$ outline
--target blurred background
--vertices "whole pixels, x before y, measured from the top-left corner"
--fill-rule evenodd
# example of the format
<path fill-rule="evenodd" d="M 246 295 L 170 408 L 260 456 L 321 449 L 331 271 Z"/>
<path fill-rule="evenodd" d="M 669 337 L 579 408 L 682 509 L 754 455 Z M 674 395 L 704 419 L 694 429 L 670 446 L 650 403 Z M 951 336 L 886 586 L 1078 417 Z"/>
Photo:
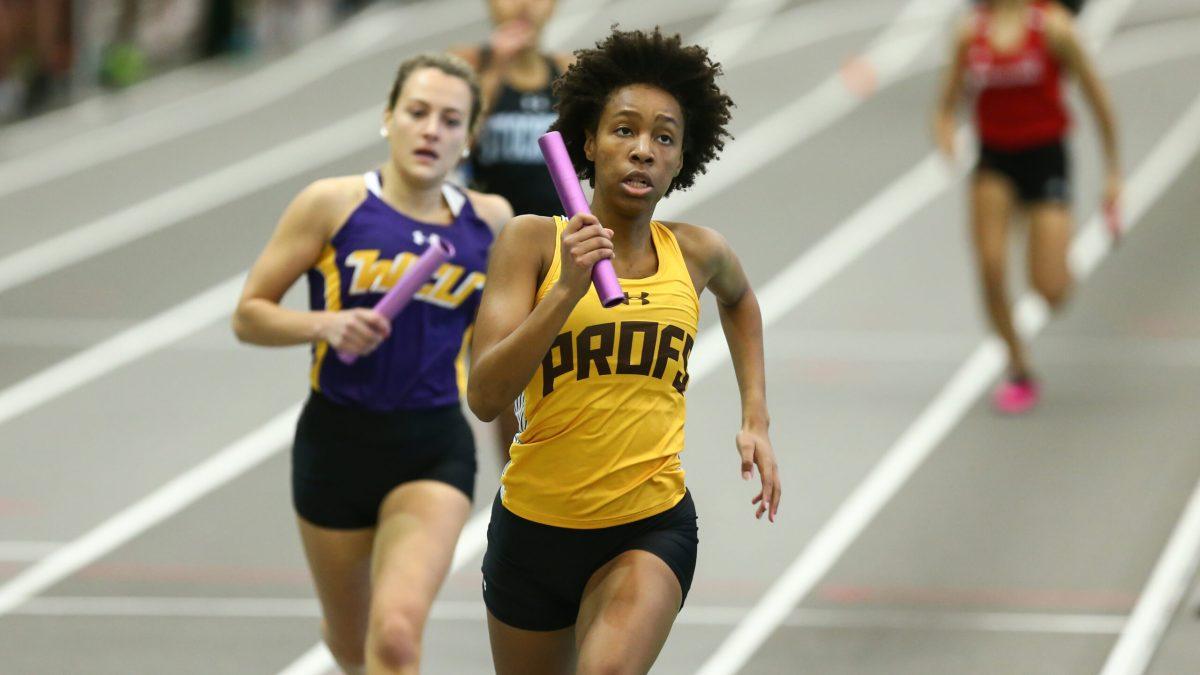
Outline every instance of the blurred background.
<path fill-rule="evenodd" d="M 1200 674 L 1197 566 L 1200 544 L 1200 0 L 1088 0 L 1077 4 L 1079 31 L 1113 97 L 1126 178 L 1125 239 L 1113 249 L 1099 211 L 1103 169 L 1096 128 L 1072 86 L 1076 296 L 1053 322 L 1028 292 L 1024 228 L 1014 227 L 1008 279 L 1046 391 L 1040 408 L 1024 418 L 1000 418 L 986 400 L 1003 369 L 1003 352 L 986 327 L 968 233 L 967 177 L 976 143 L 964 127 L 957 163 L 935 153 L 930 122 L 953 26 L 973 4 L 966 0 L 560 0 L 542 44 L 550 52 L 593 45 L 612 26 L 664 29 L 711 48 L 734 101 L 733 140 L 694 189 L 662 202 L 659 216 L 716 227 L 738 251 L 763 305 L 773 437 L 785 482 L 779 523 L 755 522 L 735 458 L 736 385 L 711 299 L 706 296 L 691 371 L 685 466 L 700 516 L 702 550 L 692 591 L 654 673 Z M 367 172 L 387 158 L 377 127 L 397 63 L 416 52 L 485 43 L 492 30 L 485 0 L 344 1 L 322 0 L 0 0 L 0 675 L 173 673 L 325 674 L 333 666 L 317 641 L 319 615 L 290 509 L 288 452 L 298 403 L 306 395 L 309 353 L 305 348 L 262 350 L 235 343 L 228 322 L 246 271 L 294 194 L 319 177 Z M 490 673 L 478 569 L 486 516 L 500 471 L 492 430 L 475 425 L 480 462 L 475 509 L 425 636 L 426 673 Z M 303 308 L 305 285 L 298 283 L 284 302 Z"/>
<path fill-rule="evenodd" d="M 102 91 L 119 91 L 174 68 L 208 58 L 267 58 L 280 55 L 325 32 L 369 2 L 365 0 L 214 0 L 206 3 L 194 0 L 4 0 L 0 5 L 0 123 L 36 115 Z"/>

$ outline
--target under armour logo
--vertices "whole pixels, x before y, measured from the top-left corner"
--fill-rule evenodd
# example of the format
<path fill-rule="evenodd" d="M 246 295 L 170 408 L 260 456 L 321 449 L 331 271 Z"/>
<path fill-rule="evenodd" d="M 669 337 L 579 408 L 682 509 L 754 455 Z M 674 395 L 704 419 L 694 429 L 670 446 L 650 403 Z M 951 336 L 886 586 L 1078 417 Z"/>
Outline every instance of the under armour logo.
<path fill-rule="evenodd" d="M 439 239 L 437 234 L 427 235 L 419 230 L 413 230 L 413 242 L 419 246 L 424 246 L 427 244 L 434 245 Z"/>
<path fill-rule="evenodd" d="M 623 304 L 630 304 L 634 302 L 640 303 L 642 305 L 646 305 L 650 304 L 648 298 L 650 297 L 648 292 L 643 291 L 636 296 L 631 296 L 629 292 L 624 292 L 624 297 Z"/>

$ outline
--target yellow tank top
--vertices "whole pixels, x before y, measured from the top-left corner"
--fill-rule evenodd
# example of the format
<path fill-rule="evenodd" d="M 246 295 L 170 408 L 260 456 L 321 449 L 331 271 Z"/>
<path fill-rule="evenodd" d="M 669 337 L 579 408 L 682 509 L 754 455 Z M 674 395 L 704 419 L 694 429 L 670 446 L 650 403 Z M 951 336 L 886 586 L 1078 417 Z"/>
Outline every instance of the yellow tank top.
<path fill-rule="evenodd" d="M 511 460 L 500 477 L 502 502 L 514 515 L 550 526 L 584 529 L 609 527 L 646 518 L 674 507 L 685 495 L 684 473 L 678 457 L 684 446 L 685 392 L 688 381 L 687 362 L 695 340 L 699 315 L 699 301 L 676 238 L 665 225 L 651 221 L 651 231 L 659 269 L 650 277 L 619 280 L 628 299 L 624 305 L 603 309 L 593 286 L 574 309 L 515 406 L 521 430 L 510 448 Z M 567 221 L 555 218 L 558 234 L 551 266 L 535 297 L 540 303 L 560 276 L 560 236 Z"/>

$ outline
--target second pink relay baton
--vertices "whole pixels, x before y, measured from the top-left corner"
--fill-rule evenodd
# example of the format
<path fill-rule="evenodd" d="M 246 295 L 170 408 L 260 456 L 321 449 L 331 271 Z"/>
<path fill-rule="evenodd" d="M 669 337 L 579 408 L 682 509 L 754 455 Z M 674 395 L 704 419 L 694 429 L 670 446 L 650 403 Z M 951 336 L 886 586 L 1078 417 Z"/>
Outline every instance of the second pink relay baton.
<path fill-rule="evenodd" d="M 392 322 L 412 299 L 419 289 L 427 282 L 440 266 L 456 254 L 453 245 L 437 236 L 433 236 L 427 249 L 406 271 L 401 278 L 375 305 L 373 309 Z M 352 365 L 357 359 L 358 355 L 338 352 L 339 359 L 347 365 Z"/>
<path fill-rule="evenodd" d="M 590 213 L 590 209 L 559 131 L 553 131 L 545 134 L 539 138 L 538 142 L 560 200 L 568 218 L 572 217 L 579 213 Z M 625 298 L 610 260 L 602 259 L 594 265 L 591 274 L 593 284 L 604 307 L 612 307 L 622 303 Z"/>

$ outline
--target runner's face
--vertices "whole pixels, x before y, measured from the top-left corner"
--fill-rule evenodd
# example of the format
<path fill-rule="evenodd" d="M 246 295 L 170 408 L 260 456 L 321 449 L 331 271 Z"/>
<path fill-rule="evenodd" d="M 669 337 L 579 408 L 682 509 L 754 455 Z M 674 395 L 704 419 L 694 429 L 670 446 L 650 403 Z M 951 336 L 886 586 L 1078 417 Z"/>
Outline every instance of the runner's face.
<path fill-rule="evenodd" d="M 596 193 L 628 213 L 650 211 L 667 191 L 682 167 L 682 147 L 684 132 L 684 116 L 678 101 L 668 92 L 650 85 L 636 84 L 616 89 L 606 104 L 594 134 L 589 134 L 585 143 L 585 154 L 595 164 Z"/>
<path fill-rule="evenodd" d="M 489 7 L 492 19 L 494 25 L 500 25 L 509 21 L 518 20 L 528 22 L 535 31 L 539 34 L 554 12 L 556 4 L 555 0 L 489 0 Z"/>
<path fill-rule="evenodd" d="M 435 68 L 422 68 L 411 73 L 403 85 L 393 109 L 388 111 L 385 122 L 392 159 L 398 170 L 424 182 L 441 183 L 458 162 L 469 141 L 468 123 L 472 100 L 471 88 L 464 80 Z"/>

